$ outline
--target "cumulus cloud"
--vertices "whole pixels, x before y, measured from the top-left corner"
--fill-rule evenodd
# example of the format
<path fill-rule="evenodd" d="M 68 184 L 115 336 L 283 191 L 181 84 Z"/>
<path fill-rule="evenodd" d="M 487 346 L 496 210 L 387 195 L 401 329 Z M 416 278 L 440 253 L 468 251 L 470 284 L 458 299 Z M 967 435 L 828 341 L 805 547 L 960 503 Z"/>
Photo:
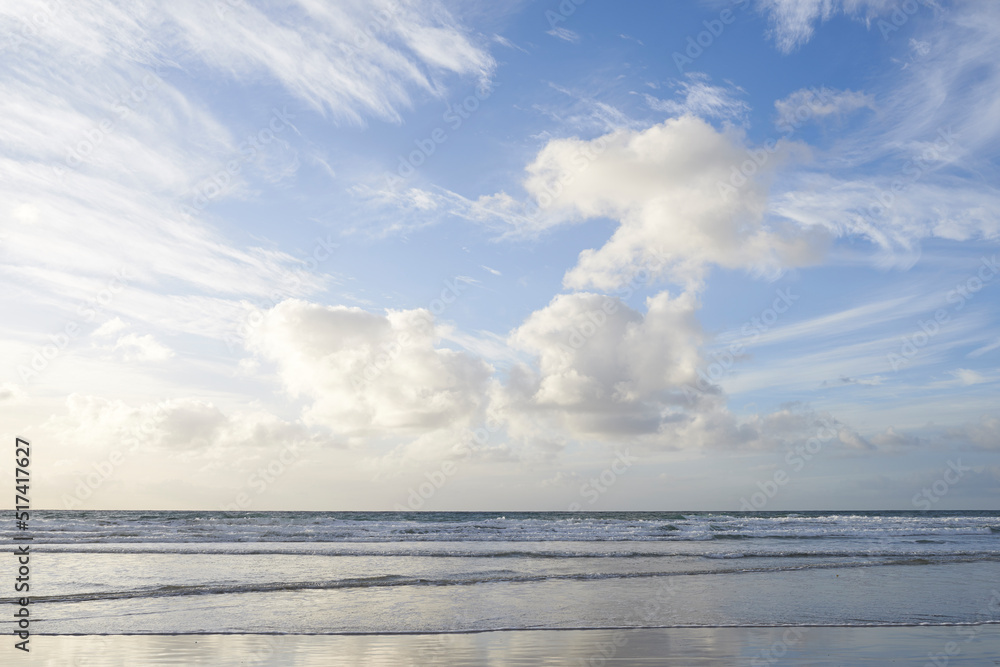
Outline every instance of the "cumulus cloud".
<path fill-rule="evenodd" d="M 577 265 L 566 274 L 563 284 L 574 289 L 597 288 L 606 291 L 622 286 L 640 269 L 648 269 L 681 285 L 699 285 L 711 264 L 766 273 L 818 261 L 826 240 L 823 233 L 778 225 L 765 220 L 767 177 L 790 151 L 790 144 L 779 140 L 770 150 L 747 147 L 739 130 L 718 131 L 702 119 L 685 115 L 642 130 L 619 130 L 590 141 L 575 138 L 550 140 L 529 166 L 525 187 L 547 211 L 579 219 L 607 217 L 620 222 L 616 232 L 602 248 L 582 251 Z"/>
<path fill-rule="evenodd" d="M 488 364 L 464 352 L 437 346 L 438 338 L 431 313 L 422 309 L 377 314 L 343 306 L 323 306 L 299 300 L 287 300 L 268 311 L 248 342 L 251 351 L 276 364 L 280 380 L 291 395 L 311 400 L 302 414 L 307 423 L 324 425 L 335 432 L 353 437 L 390 434 L 410 436 L 470 424 L 483 407 L 486 384 L 493 371 Z"/>
<path fill-rule="evenodd" d="M 558 295 L 546 307 L 532 313 L 508 338 L 510 346 L 529 356 L 529 360 L 512 366 L 503 385 L 492 385 L 490 411 L 505 423 L 511 449 L 522 458 L 554 458 L 572 441 L 634 446 L 649 453 L 667 450 L 745 450 L 778 451 L 802 445 L 811 438 L 819 438 L 822 446 L 836 450 L 873 448 L 861 434 L 827 414 L 818 413 L 802 405 L 785 406 L 774 412 L 738 416 L 729 410 L 720 388 L 703 382 L 699 370 L 706 364 L 702 354 L 705 337 L 696 316 L 699 305 L 695 292 L 688 291 L 675 296 L 665 291 L 647 299 L 644 313 L 631 308 L 616 297 L 584 292 Z"/>
<path fill-rule="evenodd" d="M 648 300 L 646 314 L 634 310 L 616 298 L 590 293 L 563 294 L 554 298 L 546 307 L 531 314 L 508 338 L 511 345 L 531 355 L 535 362 L 514 367 L 507 385 L 498 393 L 494 408 L 509 421 L 508 430 L 513 438 L 549 437 L 559 441 L 566 436 L 596 438 L 657 433 L 664 422 L 678 416 L 687 399 L 681 388 L 696 381 L 702 332 L 695 317 L 696 299 L 690 293 L 674 298 L 666 291 Z"/>
<path fill-rule="evenodd" d="M 502 375 L 474 353 L 444 348 L 445 333 L 424 310 L 373 312 L 288 299 L 268 312 L 247 345 L 258 358 L 276 365 L 277 377 L 292 396 L 305 399 L 303 422 L 330 430 L 365 448 L 363 467 L 379 477 L 418 462 L 475 459 L 481 461 L 537 461 L 555 458 L 570 442 L 634 443 L 649 450 L 716 448 L 772 449 L 809 438 L 815 430 L 815 415 L 799 408 L 740 418 L 730 413 L 718 388 L 698 383 L 703 333 L 695 315 L 699 306 L 695 292 L 672 294 L 665 291 L 647 299 L 644 312 L 633 309 L 616 297 L 586 292 L 559 295 L 511 332 L 505 344 L 518 356 Z M 211 429 L 211 412 L 188 414 L 189 421 L 201 417 Z M 385 452 L 374 444 L 389 442 L 393 448 Z"/>

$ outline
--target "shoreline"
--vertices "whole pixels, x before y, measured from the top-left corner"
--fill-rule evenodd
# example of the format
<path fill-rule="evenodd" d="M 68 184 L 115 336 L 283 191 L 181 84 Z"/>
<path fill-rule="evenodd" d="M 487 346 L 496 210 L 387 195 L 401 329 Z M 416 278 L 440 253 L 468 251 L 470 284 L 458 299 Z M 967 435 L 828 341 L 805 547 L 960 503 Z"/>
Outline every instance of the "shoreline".
<path fill-rule="evenodd" d="M 939 628 L 1000 625 L 1000 620 L 962 622 L 923 623 L 819 624 L 752 624 L 674 625 L 566 627 L 500 628 L 429 631 L 367 631 L 319 632 L 282 632 L 218 631 L 166 633 L 154 632 L 72 633 L 31 632 L 34 637 L 104 637 L 121 636 L 126 637 L 159 636 L 165 637 L 178 636 L 293 636 L 312 637 L 393 636 L 438 635 L 471 635 L 489 633 L 528 632 L 580 632 L 603 631 L 678 630 L 711 630 L 716 629 L 781 630 L 790 628 L 819 629 Z"/>

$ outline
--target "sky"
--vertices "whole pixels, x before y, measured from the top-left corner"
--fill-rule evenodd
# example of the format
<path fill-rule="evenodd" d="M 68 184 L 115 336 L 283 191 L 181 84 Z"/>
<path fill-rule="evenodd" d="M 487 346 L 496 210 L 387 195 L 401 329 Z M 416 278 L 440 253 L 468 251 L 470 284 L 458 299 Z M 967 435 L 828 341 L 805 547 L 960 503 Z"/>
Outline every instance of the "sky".
<path fill-rule="evenodd" d="M 31 442 L 32 506 L 57 509 L 304 510 L 620 510 L 997 509 L 1000 494 L 1000 4 L 989 0 L 762 0 L 667 2 L 402 0 L 130 2 L 44 0 L 0 4 L 0 307 L 0 433 Z"/>

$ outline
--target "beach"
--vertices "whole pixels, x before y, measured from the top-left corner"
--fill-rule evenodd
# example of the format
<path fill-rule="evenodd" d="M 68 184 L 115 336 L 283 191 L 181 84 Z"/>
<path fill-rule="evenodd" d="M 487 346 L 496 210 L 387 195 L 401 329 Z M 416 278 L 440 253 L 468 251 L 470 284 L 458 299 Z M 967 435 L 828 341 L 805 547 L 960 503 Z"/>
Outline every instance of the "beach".
<path fill-rule="evenodd" d="M 960 627 L 911 627 L 689 628 L 619 630 L 520 631 L 433 635 L 352 635 L 348 636 L 238 635 L 40 636 L 34 639 L 31 657 L 15 652 L 9 664 L 97 667 L 126 664 L 143 665 L 291 665 L 302 667 L 337 665 L 440 665 L 444 667 L 534 665 L 598 666 L 603 665 L 812 665 L 823 666 L 858 665 L 1000 665 L 996 650 L 1000 635 L 1000 626 L 966 626 L 966 634 L 959 633 Z"/>
<path fill-rule="evenodd" d="M 11 646 L 2 650 L 19 664 L 87 665 L 122 664 L 498 664 L 604 665 L 609 664 L 914 664 L 986 664 L 1000 629 L 1000 551 L 997 512 L 625 512 L 615 513 L 197 512 L 38 512 L 33 525 L 29 656 Z M 2 620 L 3 632 L 13 640 L 13 620 Z"/>

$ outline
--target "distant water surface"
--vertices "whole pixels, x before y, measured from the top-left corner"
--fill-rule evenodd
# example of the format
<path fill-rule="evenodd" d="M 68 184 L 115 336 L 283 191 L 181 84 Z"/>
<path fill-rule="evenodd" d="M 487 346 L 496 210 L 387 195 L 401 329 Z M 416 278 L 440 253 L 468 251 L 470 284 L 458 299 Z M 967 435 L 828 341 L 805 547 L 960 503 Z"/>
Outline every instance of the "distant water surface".
<path fill-rule="evenodd" d="M 437 633 L 487 630 L 760 626 L 980 625 L 1000 622 L 1000 512 L 714 512 L 516 513 L 48 511 L 32 513 L 32 630 L 46 634 L 359 633 Z M 0 534 L 6 548 L 14 543 L 10 530 Z"/>

